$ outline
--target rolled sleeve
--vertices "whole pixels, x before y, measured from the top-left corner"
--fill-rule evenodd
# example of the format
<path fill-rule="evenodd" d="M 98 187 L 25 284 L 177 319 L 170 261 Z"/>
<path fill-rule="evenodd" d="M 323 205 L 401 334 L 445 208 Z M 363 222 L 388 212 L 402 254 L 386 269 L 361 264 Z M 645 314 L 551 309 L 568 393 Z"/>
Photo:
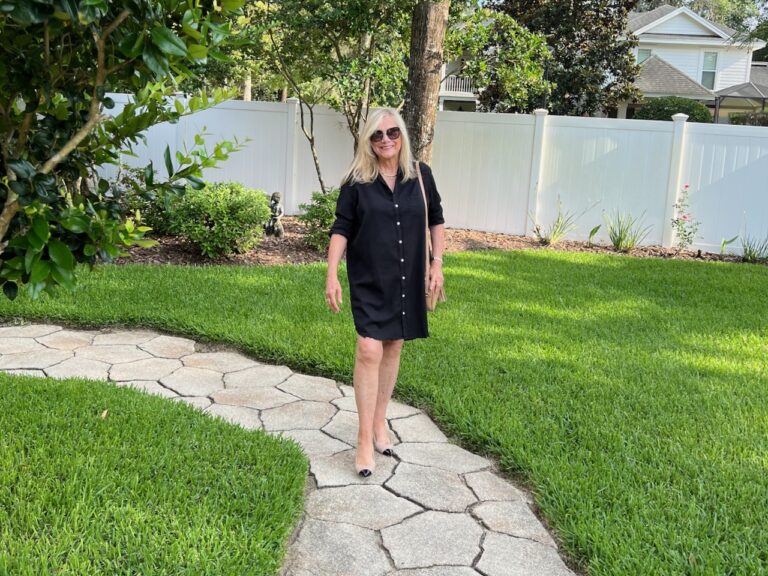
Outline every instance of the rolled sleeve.
<path fill-rule="evenodd" d="M 421 165 L 426 193 L 428 201 L 428 226 L 430 227 L 446 223 L 443 215 L 442 203 L 431 169 L 426 165 L 422 163 Z"/>
<path fill-rule="evenodd" d="M 329 232 L 329 235 L 338 234 L 350 239 L 354 234 L 354 230 L 356 221 L 356 190 L 354 186 L 345 183 L 341 188 L 337 202 L 335 214 L 336 218 Z"/>

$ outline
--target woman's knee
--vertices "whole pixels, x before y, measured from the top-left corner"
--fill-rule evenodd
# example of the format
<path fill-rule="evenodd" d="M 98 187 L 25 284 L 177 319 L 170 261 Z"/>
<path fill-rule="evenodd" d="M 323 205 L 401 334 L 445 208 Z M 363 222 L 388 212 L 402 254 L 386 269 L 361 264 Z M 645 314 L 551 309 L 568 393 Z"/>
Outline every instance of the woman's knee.
<path fill-rule="evenodd" d="M 383 351 L 383 356 L 390 358 L 395 357 L 399 357 L 402 350 L 404 341 L 402 339 L 398 340 L 387 340 L 382 343 Z"/>
<path fill-rule="evenodd" d="M 358 337 L 357 343 L 356 356 L 357 360 L 366 364 L 380 364 L 383 354 L 383 349 L 382 342 L 371 338 L 362 337 Z"/>

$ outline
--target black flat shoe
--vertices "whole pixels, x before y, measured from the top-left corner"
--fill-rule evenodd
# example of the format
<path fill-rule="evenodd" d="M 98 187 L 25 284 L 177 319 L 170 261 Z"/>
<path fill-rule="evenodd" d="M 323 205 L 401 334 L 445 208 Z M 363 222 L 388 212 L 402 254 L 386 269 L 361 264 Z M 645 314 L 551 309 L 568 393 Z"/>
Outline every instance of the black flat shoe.
<path fill-rule="evenodd" d="M 361 477 L 366 478 L 370 477 L 372 475 L 372 471 L 371 470 L 367 468 L 363 468 L 358 471 L 358 473 Z"/>

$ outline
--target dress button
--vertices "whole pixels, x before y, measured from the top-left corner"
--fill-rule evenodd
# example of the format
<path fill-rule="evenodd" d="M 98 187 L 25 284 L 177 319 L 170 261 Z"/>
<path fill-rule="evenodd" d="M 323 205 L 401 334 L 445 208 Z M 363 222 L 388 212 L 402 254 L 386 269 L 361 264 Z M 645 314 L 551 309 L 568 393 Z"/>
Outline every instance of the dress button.
<path fill-rule="evenodd" d="M 401 260 L 401 263 L 404 262 L 404 259 L 401 258 L 400 262 Z"/>
<path fill-rule="evenodd" d="M 398 244 L 402 244 L 402 240 L 397 241 L 400 243 Z"/>
<path fill-rule="evenodd" d="M 399 206 L 399 204 L 395 204 L 395 208 L 398 208 Z"/>
<path fill-rule="evenodd" d="M 399 221 L 396 223 L 398 227 L 399 225 L 400 227 L 400 222 Z"/>
<path fill-rule="evenodd" d="M 405 298 L 405 294 L 402 294 L 402 298 Z"/>
<path fill-rule="evenodd" d="M 402 280 L 405 280 L 405 276 L 402 276 Z"/>
<path fill-rule="evenodd" d="M 406 312 L 404 311 L 403 310 L 402 315 L 406 315 Z"/>

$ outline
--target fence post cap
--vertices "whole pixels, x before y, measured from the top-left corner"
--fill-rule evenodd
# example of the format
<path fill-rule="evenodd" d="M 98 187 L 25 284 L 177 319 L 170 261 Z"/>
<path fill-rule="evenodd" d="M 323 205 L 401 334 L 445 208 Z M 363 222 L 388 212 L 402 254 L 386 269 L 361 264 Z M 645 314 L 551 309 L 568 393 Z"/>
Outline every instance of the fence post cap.
<path fill-rule="evenodd" d="M 673 121 L 676 122 L 684 122 L 688 119 L 689 115 L 682 113 L 677 113 L 672 116 Z"/>
<path fill-rule="evenodd" d="M 548 115 L 548 110 L 546 109 L 538 108 L 533 111 L 533 114 L 536 116 L 544 116 Z"/>

